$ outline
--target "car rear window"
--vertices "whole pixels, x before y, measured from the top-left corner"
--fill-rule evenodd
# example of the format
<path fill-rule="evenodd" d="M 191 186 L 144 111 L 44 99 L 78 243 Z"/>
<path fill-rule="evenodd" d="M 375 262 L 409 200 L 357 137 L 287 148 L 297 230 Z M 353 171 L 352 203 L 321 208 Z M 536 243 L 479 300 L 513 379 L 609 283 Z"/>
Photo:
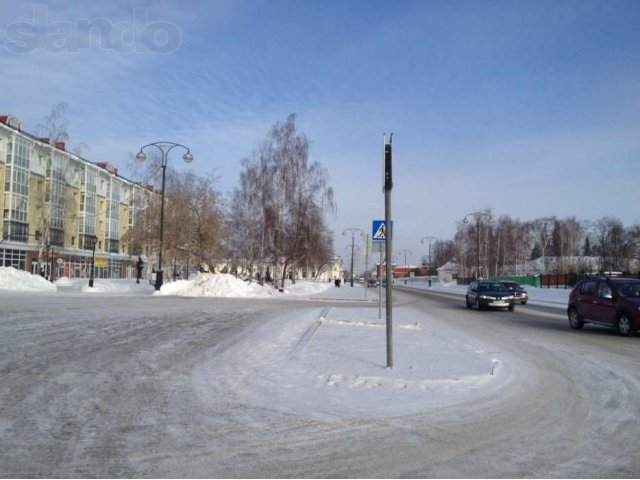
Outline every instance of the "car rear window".
<path fill-rule="evenodd" d="M 620 284 L 617 288 L 618 294 L 622 297 L 628 298 L 631 297 L 640 297 L 640 282 L 629 282 Z"/>

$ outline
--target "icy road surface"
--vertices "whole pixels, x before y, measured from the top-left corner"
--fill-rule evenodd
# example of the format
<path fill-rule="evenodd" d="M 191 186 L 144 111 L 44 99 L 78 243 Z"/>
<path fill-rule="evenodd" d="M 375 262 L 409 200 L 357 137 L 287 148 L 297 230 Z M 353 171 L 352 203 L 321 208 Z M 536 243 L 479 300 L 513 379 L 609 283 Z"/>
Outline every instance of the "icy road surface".
<path fill-rule="evenodd" d="M 638 477 L 640 473 L 640 420 L 640 342 L 603 329 L 569 330 L 563 315 L 518 307 L 515 313 L 466 311 L 460 298 L 396 292 L 393 371 L 385 368 L 385 331 L 378 317 L 377 303 L 364 301 L 229 299 L 139 295 L 79 295 L 58 293 L 0 293 L 0 471 L 3 477 L 581 477 Z"/>

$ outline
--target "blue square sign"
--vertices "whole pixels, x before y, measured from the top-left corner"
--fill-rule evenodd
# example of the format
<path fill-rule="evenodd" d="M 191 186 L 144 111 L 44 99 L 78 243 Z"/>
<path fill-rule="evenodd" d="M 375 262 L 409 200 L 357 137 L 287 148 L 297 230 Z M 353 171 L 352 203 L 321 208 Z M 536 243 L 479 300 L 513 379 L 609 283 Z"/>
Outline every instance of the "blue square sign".
<path fill-rule="evenodd" d="M 386 240 L 387 236 L 385 220 L 373 220 L 372 225 L 372 242 L 383 242 Z M 393 239 L 393 222 L 391 222 L 391 234 L 390 238 Z"/>

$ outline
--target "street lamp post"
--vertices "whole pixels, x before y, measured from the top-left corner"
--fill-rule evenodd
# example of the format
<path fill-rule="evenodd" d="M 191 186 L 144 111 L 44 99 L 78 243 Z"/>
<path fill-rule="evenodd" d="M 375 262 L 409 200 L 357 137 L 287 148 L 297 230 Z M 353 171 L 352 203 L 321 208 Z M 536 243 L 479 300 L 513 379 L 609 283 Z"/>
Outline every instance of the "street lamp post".
<path fill-rule="evenodd" d="M 160 243 L 158 261 L 158 268 L 156 272 L 155 290 L 160 290 L 163 283 L 162 258 L 163 248 L 164 220 L 165 186 L 166 170 L 168 159 L 168 154 L 174 147 L 180 147 L 186 150 L 183 159 L 186 163 L 190 163 L 194 159 L 188 147 L 177 143 L 161 141 L 148 144 L 141 147 L 135 158 L 140 161 L 145 161 L 147 157 L 143 151 L 145 148 L 153 146 L 161 152 L 162 164 L 161 162 L 162 172 L 161 201 L 160 228 Z"/>
<path fill-rule="evenodd" d="M 96 250 L 97 236 L 94 235 L 92 238 L 92 257 L 90 273 L 89 286 L 91 288 L 93 288 L 94 284 L 95 272 L 95 254 Z"/>
<path fill-rule="evenodd" d="M 343 237 L 347 232 L 351 232 L 351 261 L 350 280 L 350 284 L 352 288 L 354 284 L 353 276 L 354 262 L 354 246 L 355 236 L 356 232 L 360 232 L 361 237 L 365 234 L 361 229 L 354 227 L 348 227 L 343 232 Z"/>
<path fill-rule="evenodd" d="M 400 254 L 404 254 L 404 264 L 406 268 L 408 266 L 407 261 L 407 254 L 412 255 L 412 252 L 409 250 L 405 249 L 400 251 L 396 253 Z"/>
<path fill-rule="evenodd" d="M 491 220 L 491 215 L 487 213 L 483 212 L 472 212 L 464 216 L 463 222 L 466 223 L 468 222 L 467 218 L 471 216 L 475 217 L 476 223 L 476 279 L 479 278 L 480 255 L 479 246 L 479 234 L 480 220 L 483 216 Z"/>
<path fill-rule="evenodd" d="M 421 239 L 421 244 L 424 244 L 426 240 L 428 243 L 429 266 L 429 271 L 428 269 L 429 277 L 428 284 L 430 288 L 432 286 L 432 282 L 431 278 L 432 274 L 432 269 L 431 248 L 431 244 L 435 239 L 436 241 L 436 237 L 430 236 L 426 236 Z"/>
<path fill-rule="evenodd" d="M 412 251 L 405 249 L 398 251 L 398 254 L 404 254 L 404 264 L 406 270 L 408 266 L 407 261 L 407 254 L 412 255 Z M 406 286 L 407 282 L 408 271 L 404 271 L 404 283 Z"/>

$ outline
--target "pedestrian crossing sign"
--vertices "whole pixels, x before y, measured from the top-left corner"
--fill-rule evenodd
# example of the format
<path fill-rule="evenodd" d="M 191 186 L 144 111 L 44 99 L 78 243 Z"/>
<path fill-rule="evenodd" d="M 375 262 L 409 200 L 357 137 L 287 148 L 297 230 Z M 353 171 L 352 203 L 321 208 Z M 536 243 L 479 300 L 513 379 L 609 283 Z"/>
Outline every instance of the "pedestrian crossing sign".
<path fill-rule="evenodd" d="M 372 225 L 372 242 L 383 242 L 387 239 L 386 225 L 384 220 L 373 220 Z M 393 226 L 393 222 L 391 222 L 391 238 L 392 240 Z"/>

